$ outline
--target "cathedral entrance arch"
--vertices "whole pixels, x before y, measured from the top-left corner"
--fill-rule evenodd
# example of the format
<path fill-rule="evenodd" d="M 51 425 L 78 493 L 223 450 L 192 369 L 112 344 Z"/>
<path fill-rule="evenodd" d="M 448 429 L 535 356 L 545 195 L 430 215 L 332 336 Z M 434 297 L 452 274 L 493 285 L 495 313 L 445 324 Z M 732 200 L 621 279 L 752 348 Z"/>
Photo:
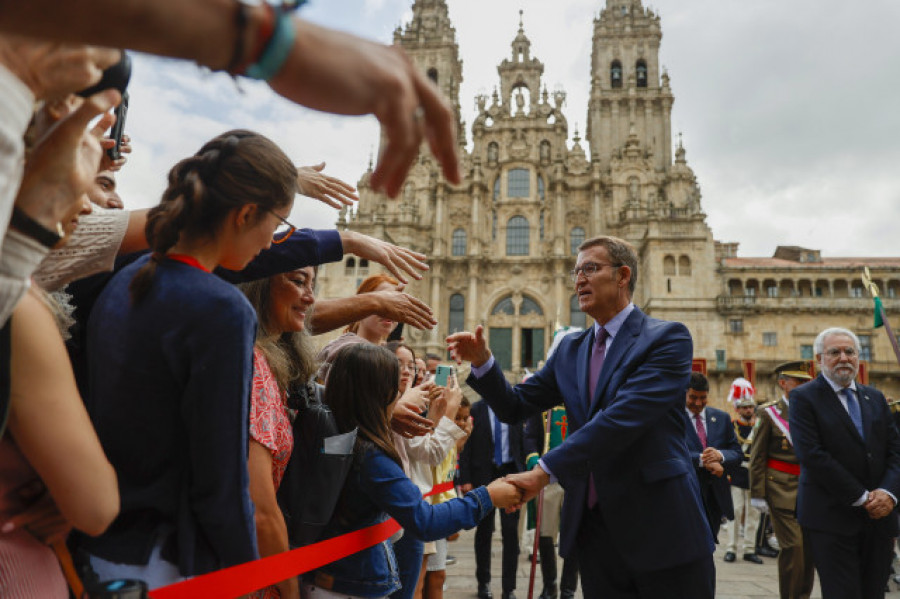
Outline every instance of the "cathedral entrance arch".
<path fill-rule="evenodd" d="M 504 371 L 517 371 L 524 368 L 535 370 L 546 353 L 547 325 L 543 309 L 533 297 L 516 293 L 503 296 L 493 307 L 487 322 L 489 347 L 496 360 Z"/>

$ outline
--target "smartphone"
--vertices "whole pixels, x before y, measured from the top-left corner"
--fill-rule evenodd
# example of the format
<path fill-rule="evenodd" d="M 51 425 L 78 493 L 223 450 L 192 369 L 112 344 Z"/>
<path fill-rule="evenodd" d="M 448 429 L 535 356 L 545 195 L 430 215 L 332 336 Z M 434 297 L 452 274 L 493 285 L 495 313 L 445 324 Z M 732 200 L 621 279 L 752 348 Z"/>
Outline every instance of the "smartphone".
<path fill-rule="evenodd" d="M 438 365 L 436 371 L 434 379 L 435 384 L 439 386 L 446 387 L 448 386 L 448 381 L 453 372 L 453 368 L 450 366 L 442 365 Z"/>

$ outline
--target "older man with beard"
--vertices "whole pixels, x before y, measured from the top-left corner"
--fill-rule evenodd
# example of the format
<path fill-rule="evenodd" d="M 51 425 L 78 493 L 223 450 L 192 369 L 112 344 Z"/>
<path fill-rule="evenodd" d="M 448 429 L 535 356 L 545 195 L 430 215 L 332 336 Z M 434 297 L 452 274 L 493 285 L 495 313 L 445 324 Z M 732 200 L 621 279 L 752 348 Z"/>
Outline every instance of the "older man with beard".
<path fill-rule="evenodd" d="M 892 557 L 892 540 L 899 533 L 896 518 L 890 517 L 900 494 L 900 438 L 882 392 L 854 381 L 858 372 L 860 344 L 855 334 L 846 329 L 830 328 L 818 334 L 814 347 L 822 372 L 816 379 L 790 392 L 790 427 L 801 469 L 797 511 L 799 523 L 807 536 L 821 584 L 823 599 L 868 599 L 883 596 Z"/>

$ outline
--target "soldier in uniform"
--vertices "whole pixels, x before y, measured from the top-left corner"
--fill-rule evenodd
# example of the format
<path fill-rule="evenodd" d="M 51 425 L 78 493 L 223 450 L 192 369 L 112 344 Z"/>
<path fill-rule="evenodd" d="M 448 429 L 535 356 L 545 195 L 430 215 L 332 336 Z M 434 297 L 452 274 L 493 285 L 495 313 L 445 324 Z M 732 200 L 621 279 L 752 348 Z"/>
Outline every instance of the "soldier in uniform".
<path fill-rule="evenodd" d="M 809 599 L 814 583 L 814 568 L 811 553 L 805 545 L 802 531 L 796 517 L 797 496 L 800 468 L 792 443 L 788 419 L 788 398 L 790 391 L 811 379 L 805 361 L 795 361 L 781 364 L 775 368 L 777 383 L 783 393 L 781 399 L 761 406 L 750 457 L 750 488 L 751 502 L 758 510 L 770 512 L 772 524 L 780 546 L 778 560 L 780 599 Z"/>
<path fill-rule="evenodd" d="M 742 462 L 726 469 L 730 484 L 735 519 L 727 524 L 727 542 L 724 560 L 729 563 L 735 561 L 742 520 L 744 523 L 744 531 L 742 548 L 743 560 L 761 564 L 761 560 L 756 553 L 756 531 L 760 513 L 750 504 L 748 462 L 750 455 L 750 450 L 754 435 L 755 391 L 749 380 L 742 378 L 734 379 L 731 386 L 728 399 L 735 406 L 736 414 L 732 421 L 733 428 L 744 457 Z"/>
<path fill-rule="evenodd" d="M 578 560 L 576 555 L 564 560 L 561 580 L 557 589 L 557 561 L 554 545 L 559 532 L 561 508 L 564 494 L 562 487 L 556 482 L 545 487 L 541 516 L 541 524 L 539 534 L 539 551 L 543 584 L 543 589 L 539 599 L 574 599 L 578 578 Z M 533 468 L 545 451 L 550 450 L 562 444 L 566 437 L 568 427 L 566 409 L 560 405 L 547 412 L 531 416 L 526 422 L 523 443 L 526 456 L 526 469 Z M 536 512 L 537 498 L 529 502 L 529 521 Z M 548 413 L 550 417 L 550 429 L 545 450 L 546 419 Z M 537 525 L 529 522 L 532 528 Z"/>

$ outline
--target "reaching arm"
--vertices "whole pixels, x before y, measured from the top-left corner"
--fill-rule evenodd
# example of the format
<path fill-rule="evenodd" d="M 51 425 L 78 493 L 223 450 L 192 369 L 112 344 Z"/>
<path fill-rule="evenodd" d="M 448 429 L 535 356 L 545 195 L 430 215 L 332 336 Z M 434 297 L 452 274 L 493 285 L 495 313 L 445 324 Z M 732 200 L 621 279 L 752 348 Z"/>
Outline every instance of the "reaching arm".
<path fill-rule="evenodd" d="M 342 298 L 319 300 L 314 305 L 309 316 L 308 329 L 315 335 L 328 332 L 357 321 L 374 314 L 398 322 L 402 322 L 423 330 L 429 330 L 435 326 L 436 321 L 430 308 L 423 302 L 401 291 L 375 291 Z"/>
<path fill-rule="evenodd" d="M 25 296 L 16 309 L 11 322 L 12 361 L 11 402 L 9 430 L 19 448 L 44 482 L 62 514 L 71 525 L 91 535 L 102 534 L 119 512 L 119 497 L 116 474 L 104 453 L 77 390 L 66 352 L 52 316 L 33 290 Z"/>
<path fill-rule="evenodd" d="M 453 111 L 432 82 L 418 70 L 401 50 L 294 19 L 296 37 L 285 63 L 269 83 L 276 92 L 297 103 L 317 110 L 347 115 L 375 114 L 381 124 L 387 144 L 370 181 L 374 189 L 396 196 L 425 138 L 434 156 L 443 166 L 444 176 L 453 184 L 460 182 Z M 89 43 L 114 48 L 126 48 L 166 56 L 188 59 L 217 71 L 227 67 L 236 41 L 235 4 L 232 0 L 157 0 L 153 2 L 118 2 L 114 0 L 94 0 L 82 3 L 60 3 L 55 0 L 0 0 L 0 30 L 64 42 Z M 244 42 L 245 57 L 253 50 L 264 13 L 263 6 L 251 7 Z M 212 45 L 207 40 L 222 40 Z"/>

